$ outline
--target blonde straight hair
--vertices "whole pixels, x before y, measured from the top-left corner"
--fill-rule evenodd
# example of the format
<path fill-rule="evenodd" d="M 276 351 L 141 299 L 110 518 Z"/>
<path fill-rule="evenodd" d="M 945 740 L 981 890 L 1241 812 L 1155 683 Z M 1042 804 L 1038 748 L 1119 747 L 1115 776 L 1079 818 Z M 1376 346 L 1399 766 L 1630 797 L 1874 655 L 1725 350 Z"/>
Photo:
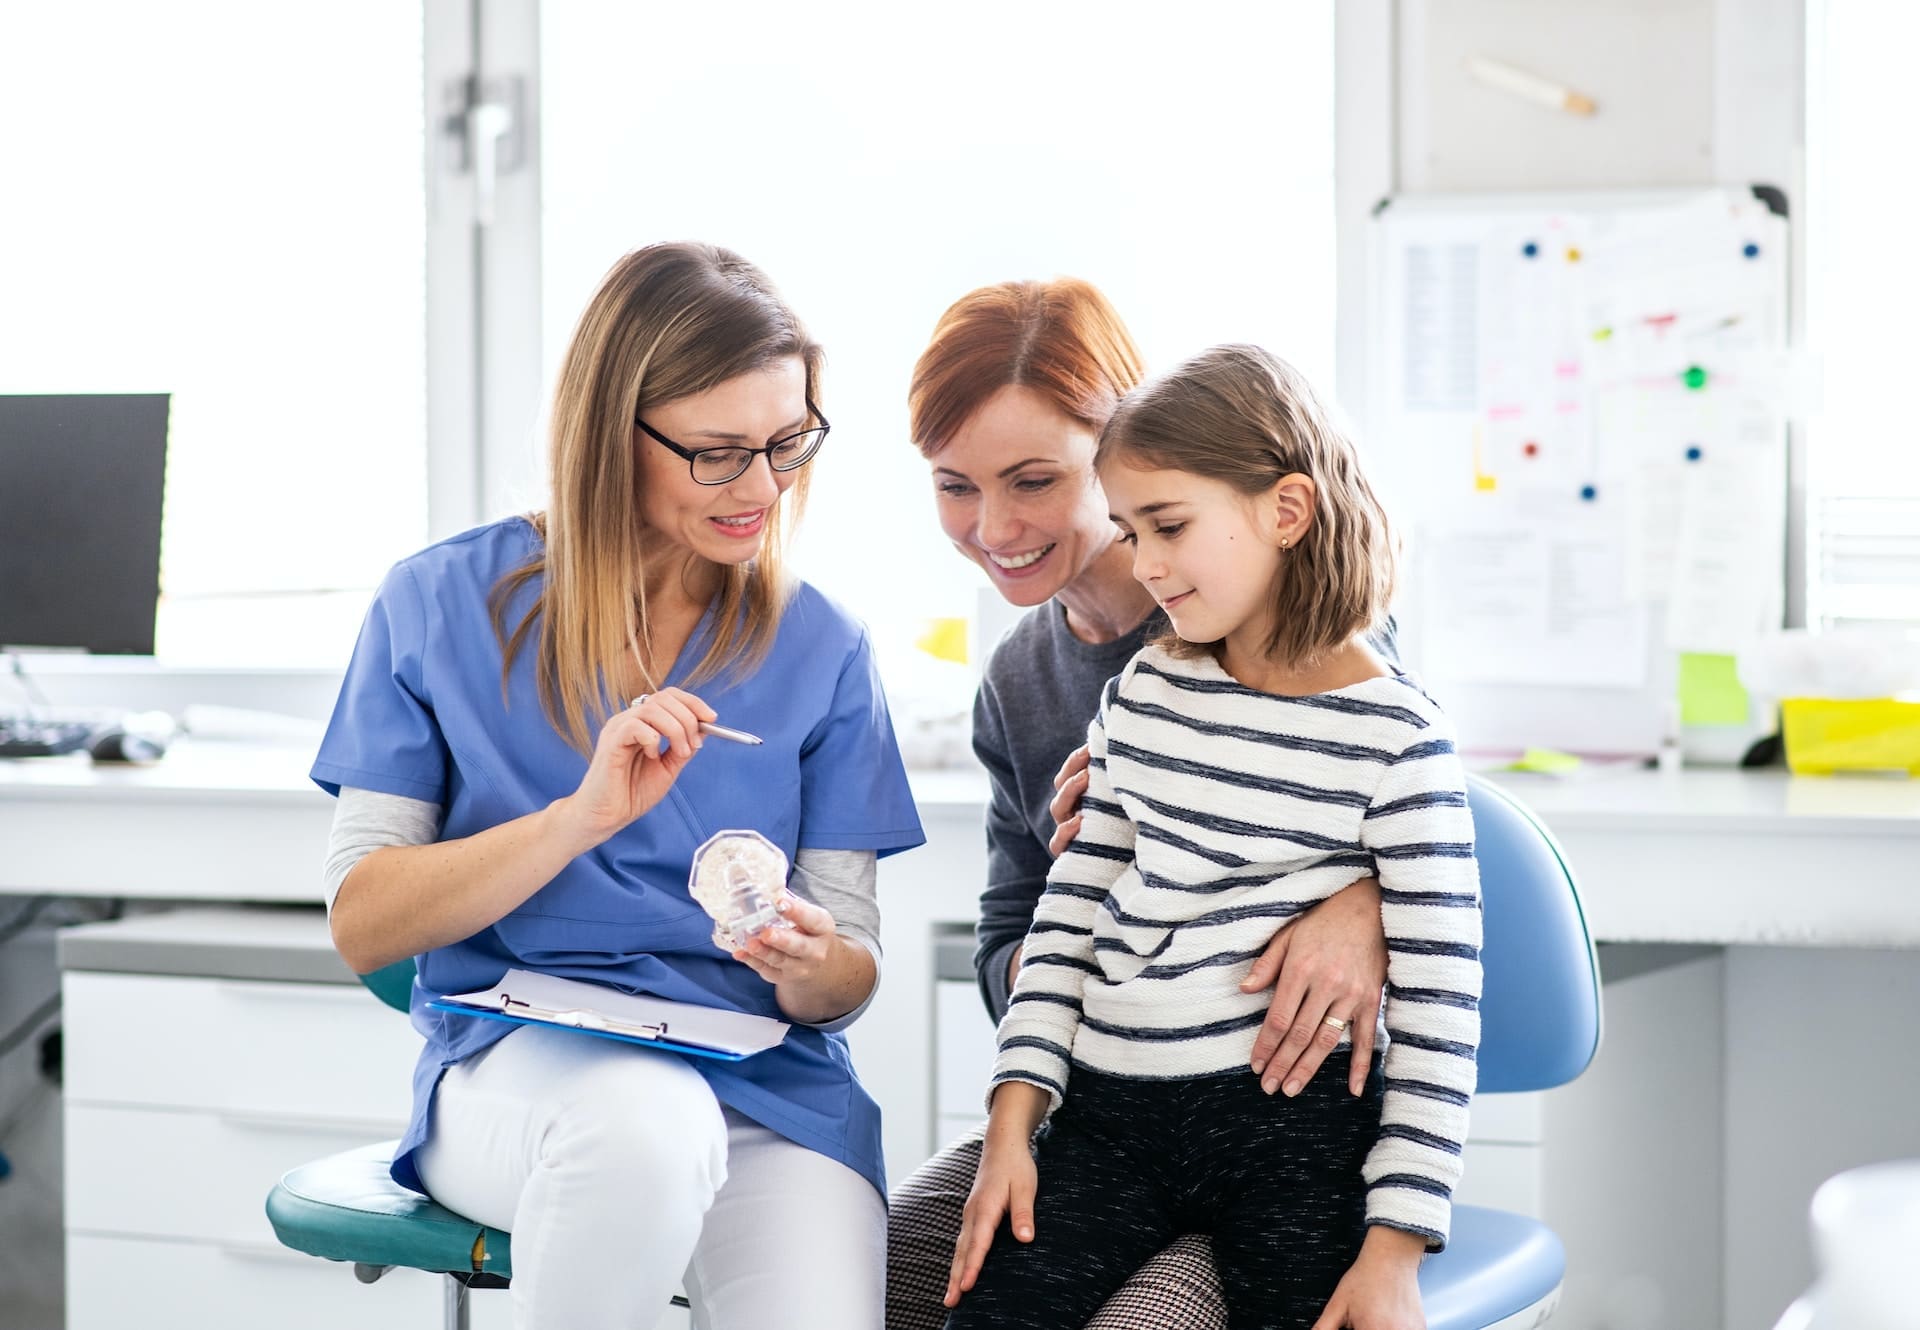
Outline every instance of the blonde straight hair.
<path fill-rule="evenodd" d="M 1304 377 L 1290 365 L 1255 345 L 1231 344 L 1211 348 L 1126 395 L 1098 438 L 1096 466 L 1110 462 L 1181 471 L 1221 481 L 1246 496 L 1263 495 L 1287 474 L 1304 474 L 1314 481 L 1315 505 L 1312 523 L 1286 554 L 1271 593 L 1275 627 L 1264 647 L 1267 657 L 1291 668 L 1307 667 L 1385 619 L 1395 588 L 1397 551 L 1386 513 L 1362 471 L 1354 442 L 1331 418 Z M 1214 653 L 1214 644 L 1189 644 L 1169 632 L 1160 643 L 1175 654 L 1192 657 Z"/>
<path fill-rule="evenodd" d="M 647 689 L 659 688 L 638 647 L 651 638 L 639 512 L 644 480 L 634 441 L 636 417 L 646 408 L 701 393 L 792 356 L 803 360 L 808 401 L 817 401 L 823 353 L 760 270 L 732 251 L 699 243 L 663 243 L 633 251 L 615 264 L 587 304 L 562 363 L 553 399 L 550 447 L 551 507 L 530 517 L 545 546 L 533 560 L 503 577 L 490 596 L 493 625 L 503 650 L 502 693 L 518 654 L 534 636 L 538 693 L 549 722 L 579 751 L 591 752 L 594 734 L 624 700 L 616 689 L 629 658 Z M 747 564 L 714 566 L 720 582 L 710 644 L 685 681 L 690 683 L 746 673 L 763 663 L 772 646 L 791 587 L 783 560 L 788 525 L 800 518 L 811 464 L 769 515 L 758 556 Z M 509 632 L 508 606 L 520 588 L 537 579 L 542 585 L 531 606 Z"/>

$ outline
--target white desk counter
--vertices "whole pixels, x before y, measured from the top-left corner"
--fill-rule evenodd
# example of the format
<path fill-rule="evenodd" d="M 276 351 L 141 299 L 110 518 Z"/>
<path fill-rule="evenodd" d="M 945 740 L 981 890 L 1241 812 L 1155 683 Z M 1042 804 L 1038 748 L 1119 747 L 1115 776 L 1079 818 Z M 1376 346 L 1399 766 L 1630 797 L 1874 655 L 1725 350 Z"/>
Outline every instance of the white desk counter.
<path fill-rule="evenodd" d="M 176 899 L 316 902 L 333 801 L 305 777 L 312 752 L 285 747 L 181 739 L 159 763 L 146 766 L 93 764 L 84 753 L 0 762 L 0 892 Z"/>
<path fill-rule="evenodd" d="M 1538 814 L 1561 842 L 1578 877 L 1596 938 L 1602 941 L 1920 948 L 1920 780 L 1867 777 L 1795 777 L 1781 771 L 1692 770 L 1673 773 L 1629 769 L 1565 779 L 1506 773 L 1496 779 Z"/>

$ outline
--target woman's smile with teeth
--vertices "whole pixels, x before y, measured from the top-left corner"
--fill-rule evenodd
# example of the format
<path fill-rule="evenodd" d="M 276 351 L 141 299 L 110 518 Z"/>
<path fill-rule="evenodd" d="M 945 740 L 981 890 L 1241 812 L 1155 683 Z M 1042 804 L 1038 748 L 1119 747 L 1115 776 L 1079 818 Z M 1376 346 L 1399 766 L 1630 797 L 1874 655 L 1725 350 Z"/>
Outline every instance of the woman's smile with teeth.
<path fill-rule="evenodd" d="M 989 552 L 988 556 L 995 564 L 1003 569 L 1011 571 L 1022 569 L 1038 561 L 1055 547 L 1052 543 L 1041 548 L 1017 555 L 1000 555 Z"/>

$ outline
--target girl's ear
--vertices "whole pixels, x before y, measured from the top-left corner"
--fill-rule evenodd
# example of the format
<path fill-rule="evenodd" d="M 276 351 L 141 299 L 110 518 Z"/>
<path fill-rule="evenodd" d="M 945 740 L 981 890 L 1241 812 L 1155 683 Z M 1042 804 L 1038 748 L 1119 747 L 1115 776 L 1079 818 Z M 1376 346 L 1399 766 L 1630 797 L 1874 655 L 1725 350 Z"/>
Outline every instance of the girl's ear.
<path fill-rule="evenodd" d="M 1284 549 L 1298 545 L 1312 524 L 1315 515 L 1317 491 L 1313 478 L 1303 473 L 1291 473 L 1278 480 L 1268 493 L 1266 507 L 1269 518 L 1269 535 L 1275 544 Z"/>

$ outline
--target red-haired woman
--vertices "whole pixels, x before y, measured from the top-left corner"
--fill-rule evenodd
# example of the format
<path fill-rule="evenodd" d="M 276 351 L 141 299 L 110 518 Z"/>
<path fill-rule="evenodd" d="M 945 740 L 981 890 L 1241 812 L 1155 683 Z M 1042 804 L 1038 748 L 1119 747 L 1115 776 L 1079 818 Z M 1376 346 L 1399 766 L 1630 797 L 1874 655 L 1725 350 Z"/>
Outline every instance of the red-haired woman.
<path fill-rule="evenodd" d="M 1107 680 L 1168 625 L 1134 576 L 1093 464 L 1097 436 L 1122 396 L 1145 376 L 1141 357 L 1115 309 L 1097 289 L 1081 280 L 994 284 L 969 293 L 944 312 L 915 368 L 909 396 L 912 438 L 931 464 L 942 528 L 960 552 L 982 568 L 1009 603 L 1030 608 L 988 660 L 973 712 L 973 745 L 992 782 L 987 818 L 989 853 L 975 962 L 982 998 L 995 1021 L 1003 1018 L 1024 941 L 1054 857 L 1072 840 L 1085 782 L 1085 735 Z M 1351 1027 L 1354 1095 L 1362 1092 L 1378 1019 L 1386 964 L 1378 885 L 1370 879 L 1353 884 L 1277 934 L 1246 982 L 1248 992 L 1272 985 L 1274 996 L 1251 1065 L 1267 1092 L 1296 1094 Z M 982 1144 L 977 1131 L 955 1142 L 896 1188 L 890 1201 L 887 1312 L 889 1330 L 937 1330 L 965 1202 L 976 1175 Z M 1207 1238 L 1189 1234 L 1150 1259 L 1087 1325 L 1089 1330 L 1198 1330 L 1227 1324 Z"/>

